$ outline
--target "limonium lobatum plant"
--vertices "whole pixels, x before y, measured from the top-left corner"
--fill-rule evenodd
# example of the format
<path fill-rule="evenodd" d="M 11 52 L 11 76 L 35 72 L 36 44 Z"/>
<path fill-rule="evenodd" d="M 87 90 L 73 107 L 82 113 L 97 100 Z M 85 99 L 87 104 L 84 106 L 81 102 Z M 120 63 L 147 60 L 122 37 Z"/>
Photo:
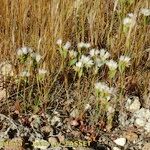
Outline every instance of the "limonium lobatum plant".
<path fill-rule="evenodd" d="M 118 65 L 120 73 L 123 74 L 123 72 L 124 72 L 126 67 L 129 67 L 130 63 L 130 60 L 131 58 L 127 56 L 121 55 L 119 59 L 119 64 Z"/>
<path fill-rule="evenodd" d="M 67 58 L 68 50 L 71 46 L 71 44 L 68 40 L 68 43 L 67 41 L 65 45 L 62 44 L 62 39 L 58 39 L 57 42 L 56 42 L 59 47 L 58 48 L 59 51 L 62 58 L 65 59 Z"/>
<path fill-rule="evenodd" d="M 114 88 L 108 86 L 106 83 L 102 82 L 97 82 L 96 84 L 95 82 L 95 87 L 96 95 L 97 97 L 107 101 L 109 101 L 112 95 L 113 95 L 114 89 Z"/>
<path fill-rule="evenodd" d="M 136 23 L 136 15 L 132 13 L 127 14 L 127 17 L 124 18 L 123 21 L 123 31 L 126 33 L 128 33 L 129 29 L 133 27 Z"/>
<path fill-rule="evenodd" d="M 114 78 L 117 71 L 117 66 L 118 68 L 117 62 L 111 59 L 112 60 L 107 61 L 106 64 L 108 66 L 109 70 L 108 75 L 109 73 L 109 78 L 112 79 Z"/>
<path fill-rule="evenodd" d="M 38 80 L 39 81 L 40 81 L 44 79 L 46 74 L 47 74 L 47 70 L 46 70 L 42 68 L 41 69 L 42 64 L 41 61 L 42 57 L 39 53 L 33 52 L 32 48 L 28 47 L 22 47 L 17 50 L 17 54 L 19 62 L 21 62 L 23 65 L 19 74 L 19 77 L 27 82 L 27 77 L 28 79 L 34 70 L 34 74 L 35 72 Z"/>

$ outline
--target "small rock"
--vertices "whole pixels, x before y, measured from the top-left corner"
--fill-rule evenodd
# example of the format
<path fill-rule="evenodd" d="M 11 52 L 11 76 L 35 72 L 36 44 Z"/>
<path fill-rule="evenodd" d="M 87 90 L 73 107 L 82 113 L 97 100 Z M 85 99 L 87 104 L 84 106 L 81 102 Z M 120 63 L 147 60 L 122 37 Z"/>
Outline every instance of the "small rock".
<path fill-rule="evenodd" d="M 49 138 L 48 139 L 49 143 L 52 145 L 58 145 L 58 141 L 55 137 L 51 137 Z"/>
<path fill-rule="evenodd" d="M 116 138 L 118 139 L 114 140 L 115 143 L 120 146 L 124 146 L 126 143 L 126 138 Z"/>
<path fill-rule="evenodd" d="M 58 116 L 54 116 L 51 120 L 51 125 L 55 125 L 56 123 L 60 123 L 61 121 L 61 120 Z"/>
<path fill-rule="evenodd" d="M 138 139 L 138 135 L 136 133 L 129 131 L 123 133 L 123 137 L 124 137 L 129 141 L 133 142 L 137 140 Z"/>
<path fill-rule="evenodd" d="M 141 105 L 141 104 L 138 97 L 134 96 L 134 97 L 131 98 L 133 99 L 129 98 L 127 100 L 126 105 L 126 109 L 131 112 L 133 113 L 134 112 L 140 109 Z"/>
<path fill-rule="evenodd" d="M 53 129 L 49 126 L 43 126 L 41 129 L 42 132 L 48 133 L 53 132 Z"/>
<path fill-rule="evenodd" d="M 143 150 L 150 150 L 150 143 L 145 143 L 142 149 Z"/>
<path fill-rule="evenodd" d="M 113 150 L 121 150 L 121 149 L 117 147 L 113 147 Z"/>
<path fill-rule="evenodd" d="M 73 120 L 69 123 L 73 126 L 78 126 L 80 124 L 75 120 Z"/>
<path fill-rule="evenodd" d="M 75 118 L 79 116 L 79 112 L 78 109 L 74 109 L 70 114 L 71 117 Z"/>
<path fill-rule="evenodd" d="M 136 126 L 143 127 L 145 125 L 146 121 L 144 118 L 137 118 L 134 123 L 135 123 Z"/>

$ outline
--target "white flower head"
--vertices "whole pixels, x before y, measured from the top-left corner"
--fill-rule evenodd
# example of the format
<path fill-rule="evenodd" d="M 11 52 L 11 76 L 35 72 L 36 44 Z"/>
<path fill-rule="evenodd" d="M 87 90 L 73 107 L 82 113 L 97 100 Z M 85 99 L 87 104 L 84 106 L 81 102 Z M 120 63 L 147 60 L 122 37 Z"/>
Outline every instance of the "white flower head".
<path fill-rule="evenodd" d="M 38 69 L 39 76 L 40 75 L 45 75 L 47 72 L 47 70 L 45 69 Z"/>
<path fill-rule="evenodd" d="M 118 65 L 117 66 L 117 62 L 113 60 L 110 60 L 106 62 L 106 64 L 109 68 L 111 70 L 116 70 Z"/>
<path fill-rule="evenodd" d="M 80 61 L 76 63 L 76 67 L 78 68 L 82 68 L 83 67 L 83 63 Z"/>
<path fill-rule="evenodd" d="M 66 42 L 66 44 L 62 47 L 67 50 L 71 47 L 71 43 L 70 42 Z"/>
<path fill-rule="evenodd" d="M 100 52 L 98 49 L 91 49 L 89 53 L 91 57 L 97 56 Z"/>
<path fill-rule="evenodd" d="M 145 16 L 150 16 L 150 9 L 146 8 L 142 8 L 140 11 L 140 13 L 144 15 Z"/>
<path fill-rule="evenodd" d="M 132 13 L 130 13 L 127 15 L 128 16 L 124 18 L 123 21 L 123 25 L 128 26 L 132 25 L 133 27 L 135 25 L 136 21 L 136 15 Z"/>
<path fill-rule="evenodd" d="M 30 75 L 29 71 L 25 70 L 21 72 L 20 75 L 22 77 L 29 77 Z"/>
<path fill-rule="evenodd" d="M 100 49 L 100 58 L 104 61 L 110 57 L 110 53 L 108 52 L 104 49 Z"/>
<path fill-rule="evenodd" d="M 79 44 L 78 42 L 78 48 L 90 48 L 91 46 L 91 44 L 89 43 L 80 42 Z"/>
<path fill-rule="evenodd" d="M 90 59 L 90 57 L 83 55 L 82 55 L 80 60 L 85 66 L 85 67 L 89 68 L 94 64 L 93 60 Z"/>
<path fill-rule="evenodd" d="M 27 47 L 23 47 L 21 48 L 23 53 L 24 54 L 28 54 L 28 52 L 29 52 Z"/>
<path fill-rule="evenodd" d="M 32 53 L 33 51 L 31 48 L 27 47 L 23 46 L 25 47 L 23 47 L 17 50 L 17 54 L 18 56 L 27 55 L 28 53 Z"/>
<path fill-rule="evenodd" d="M 119 62 L 126 63 L 124 64 L 129 64 L 129 62 L 131 58 L 127 56 L 121 55 L 119 59 Z"/>
<path fill-rule="evenodd" d="M 37 61 L 35 62 L 39 62 L 41 60 L 42 56 L 40 54 L 36 53 L 33 53 L 32 52 L 31 57 Z"/>
<path fill-rule="evenodd" d="M 56 43 L 57 45 L 61 46 L 62 44 L 62 39 L 58 39 Z"/>
<path fill-rule="evenodd" d="M 20 56 L 24 55 L 23 54 L 23 53 L 22 49 L 18 49 L 17 51 L 17 55 Z"/>
<path fill-rule="evenodd" d="M 96 58 L 95 61 L 96 67 L 98 67 L 98 68 L 102 66 L 103 64 L 104 66 L 104 62 L 99 58 Z"/>
<path fill-rule="evenodd" d="M 78 52 L 73 50 L 69 50 L 69 55 L 72 59 L 73 58 L 77 57 L 78 53 Z"/>

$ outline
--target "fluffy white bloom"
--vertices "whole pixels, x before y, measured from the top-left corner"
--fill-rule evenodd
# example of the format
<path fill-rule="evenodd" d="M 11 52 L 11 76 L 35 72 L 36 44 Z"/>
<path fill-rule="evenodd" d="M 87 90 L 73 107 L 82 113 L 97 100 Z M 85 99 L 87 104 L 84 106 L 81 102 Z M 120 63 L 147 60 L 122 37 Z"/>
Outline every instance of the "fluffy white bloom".
<path fill-rule="evenodd" d="M 95 61 L 96 67 L 98 67 L 98 68 L 102 66 L 103 64 L 104 66 L 104 62 L 99 58 L 96 58 Z"/>
<path fill-rule="evenodd" d="M 8 75 L 13 76 L 13 67 L 12 66 L 9 62 L 5 61 L 7 62 L 2 62 L 0 65 L 0 74 L 5 75 L 3 76 L 7 75 L 6 76 Z"/>
<path fill-rule="evenodd" d="M 127 56 L 121 55 L 119 59 L 120 62 L 127 64 L 129 64 L 129 62 L 131 58 Z"/>
<path fill-rule="evenodd" d="M 96 83 L 95 84 L 95 89 L 99 91 L 100 92 L 108 94 L 113 94 L 114 88 L 111 87 L 110 89 L 107 84 L 103 82 L 98 82 Z"/>
<path fill-rule="evenodd" d="M 21 48 L 23 53 L 24 54 L 28 54 L 28 52 L 29 52 L 27 47 L 23 47 Z"/>
<path fill-rule="evenodd" d="M 77 57 L 78 53 L 78 52 L 73 50 L 69 50 L 69 55 L 72 59 L 73 58 Z"/>
<path fill-rule="evenodd" d="M 136 15 L 132 13 L 129 13 L 126 18 L 123 19 L 123 25 L 128 26 L 132 25 L 133 27 L 135 25 L 136 21 Z"/>
<path fill-rule="evenodd" d="M 36 53 L 33 53 L 32 52 L 31 57 L 37 61 L 35 62 L 39 62 L 41 60 L 42 56 L 40 54 Z"/>
<path fill-rule="evenodd" d="M 98 49 L 91 49 L 89 53 L 91 57 L 97 56 L 100 52 Z"/>
<path fill-rule="evenodd" d="M 47 70 L 43 69 L 38 69 L 38 71 L 39 75 L 43 75 L 47 73 Z"/>
<path fill-rule="evenodd" d="M 58 39 L 56 43 L 57 45 L 61 46 L 62 44 L 62 39 Z"/>
<path fill-rule="evenodd" d="M 91 44 L 89 43 L 80 42 L 79 44 L 78 42 L 78 48 L 90 48 L 91 46 Z"/>
<path fill-rule="evenodd" d="M 67 50 L 71 47 L 71 43 L 70 42 L 66 42 L 66 44 L 62 47 Z"/>
<path fill-rule="evenodd" d="M 23 47 L 17 50 L 17 54 L 18 56 L 27 55 L 28 53 L 32 53 L 33 50 L 31 48 L 27 47 Z"/>
<path fill-rule="evenodd" d="M 90 57 L 83 55 L 82 54 L 80 61 L 81 62 L 88 68 L 92 66 L 94 64 L 93 60 L 90 59 Z"/>
<path fill-rule="evenodd" d="M 78 68 L 82 68 L 83 67 L 83 63 L 80 61 L 76 63 L 76 67 Z"/>
<path fill-rule="evenodd" d="M 50 145 L 48 141 L 41 139 L 35 139 L 35 141 L 33 143 L 33 147 L 36 149 L 40 149 L 44 150 L 48 149 L 49 145 Z"/>
<path fill-rule="evenodd" d="M 110 60 L 106 62 L 106 64 L 109 68 L 111 70 L 116 70 L 118 65 L 117 66 L 117 62 L 113 60 Z"/>
<path fill-rule="evenodd" d="M 104 61 L 110 57 L 109 51 L 108 53 L 105 49 L 100 49 L 100 58 Z"/>
<path fill-rule="evenodd" d="M 144 15 L 145 16 L 150 16 L 150 9 L 146 8 L 142 8 L 140 11 L 140 13 Z"/>
<path fill-rule="evenodd" d="M 25 70 L 21 72 L 20 75 L 22 77 L 29 77 L 30 75 L 29 71 Z"/>
<path fill-rule="evenodd" d="M 23 53 L 22 49 L 18 49 L 17 51 L 17 55 L 20 56 L 24 55 L 23 54 Z"/>

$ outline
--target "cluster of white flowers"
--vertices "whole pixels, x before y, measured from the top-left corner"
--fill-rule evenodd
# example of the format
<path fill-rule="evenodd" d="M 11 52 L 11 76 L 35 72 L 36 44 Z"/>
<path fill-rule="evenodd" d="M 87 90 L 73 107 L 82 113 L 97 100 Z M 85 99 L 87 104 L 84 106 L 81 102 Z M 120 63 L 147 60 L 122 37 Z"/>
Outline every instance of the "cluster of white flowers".
<path fill-rule="evenodd" d="M 79 61 L 84 65 L 86 66 L 84 67 L 90 68 L 94 63 L 92 59 L 90 59 L 90 57 L 83 55 L 82 55 L 80 60 Z"/>
<path fill-rule="evenodd" d="M 91 57 L 97 56 L 99 53 L 100 55 L 100 51 L 97 49 L 91 49 L 89 53 Z"/>
<path fill-rule="evenodd" d="M 89 43 L 80 42 L 80 44 L 79 42 L 77 46 L 79 47 L 77 48 L 90 48 L 91 46 L 91 44 Z"/>
<path fill-rule="evenodd" d="M 150 16 L 150 9 L 146 8 L 142 8 L 140 11 L 140 13 L 144 15 L 145 16 Z"/>
<path fill-rule="evenodd" d="M 30 76 L 30 72 L 27 70 L 25 70 L 21 72 L 20 75 L 22 77 L 29 77 Z"/>
<path fill-rule="evenodd" d="M 106 64 L 110 70 L 116 70 L 118 66 L 116 61 L 112 60 L 110 60 L 106 62 Z"/>
<path fill-rule="evenodd" d="M 71 47 L 71 43 L 68 41 L 64 44 L 66 45 L 62 45 L 63 42 L 62 39 L 58 39 L 56 42 L 56 44 L 66 50 L 67 50 Z"/>
<path fill-rule="evenodd" d="M 31 53 L 31 57 L 37 61 L 35 62 L 39 62 L 42 58 L 42 56 L 40 54 L 36 53 Z"/>
<path fill-rule="evenodd" d="M 123 25 L 128 26 L 134 26 L 136 22 L 136 15 L 132 13 L 129 13 L 126 18 L 123 19 Z"/>
<path fill-rule="evenodd" d="M 19 56 L 26 55 L 33 52 L 33 50 L 31 48 L 27 47 L 21 47 L 23 48 L 19 48 L 17 51 L 17 55 Z"/>
<path fill-rule="evenodd" d="M 104 49 L 100 49 L 100 58 L 104 61 L 110 57 L 110 53 L 108 52 Z"/>
<path fill-rule="evenodd" d="M 71 47 L 71 43 L 67 41 L 65 45 L 62 47 L 67 50 Z"/>
<path fill-rule="evenodd" d="M 47 70 L 45 69 L 38 69 L 39 76 L 40 75 L 45 75 L 47 72 Z"/>
<path fill-rule="evenodd" d="M 29 77 L 31 74 L 30 70 L 32 70 L 31 67 L 40 67 L 35 64 L 40 64 L 40 62 L 42 58 L 42 56 L 38 53 L 34 52 L 31 48 L 27 47 L 21 47 L 23 48 L 19 48 L 17 51 L 17 55 L 19 56 L 19 60 L 26 65 L 25 66 L 25 67 L 22 72 L 20 72 L 19 76 L 22 77 Z M 41 77 L 42 76 L 46 74 L 47 72 L 48 71 L 42 68 L 35 68 L 38 69 L 37 75 Z M 61 41 L 58 42 L 61 43 Z M 27 57 L 24 57 L 25 56 Z"/>
<path fill-rule="evenodd" d="M 90 68 L 94 63 L 92 59 L 88 56 L 82 55 L 80 59 L 76 64 L 75 66 L 78 68 L 84 68 L 82 67 Z"/>
<path fill-rule="evenodd" d="M 121 55 L 119 59 L 119 63 L 122 64 L 126 65 L 124 66 L 129 66 L 130 64 L 130 60 L 131 58 L 127 56 Z"/>
<path fill-rule="evenodd" d="M 95 87 L 96 91 L 106 98 L 108 101 L 113 93 L 114 95 L 114 88 L 113 87 L 109 87 L 106 83 L 102 82 L 97 82 L 96 84 L 95 82 Z"/>
<path fill-rule="evenodd" d="M 78 54 L 78 52 L 73 50 L 70 50 L 69 53 L 69 57 L 72 58 L 76 58 Z"/>

